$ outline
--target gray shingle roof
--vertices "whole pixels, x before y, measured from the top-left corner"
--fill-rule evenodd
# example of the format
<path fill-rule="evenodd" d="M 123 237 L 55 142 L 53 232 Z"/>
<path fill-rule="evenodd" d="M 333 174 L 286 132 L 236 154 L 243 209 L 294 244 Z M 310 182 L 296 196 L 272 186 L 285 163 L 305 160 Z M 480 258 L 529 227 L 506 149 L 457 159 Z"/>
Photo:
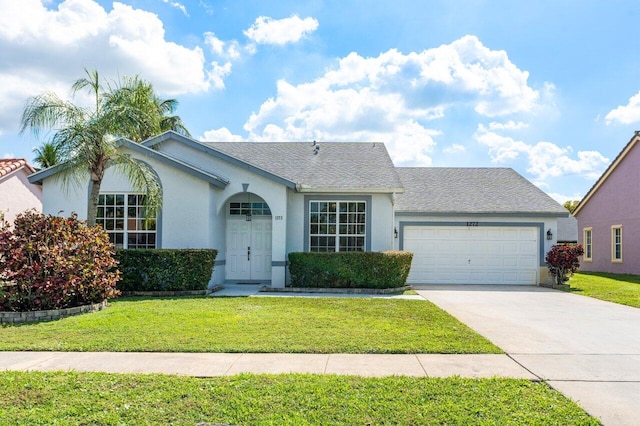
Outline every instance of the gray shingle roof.
<path fill-rule="evenodd" d="M 510 168 L 396 168 L 406 192 L 396 197 L 396 212 L 453 213 L 501 213 L 548 213 L 556 216 L 567 213 L 566 209 L 533 184 Z"/>
<path fill-rule="evenodd" d="M 402 191 L 402 185 L 387 151 L 383 143 L 347 142 L 321 142 L 316 145 L 320 147 L 315 155 L 313 143 L 302 142 L 201 142 L 206 146 L 243 161 L 275 175 L 296 183 L 304 191 L 340 191 L 397 192 Z"/>

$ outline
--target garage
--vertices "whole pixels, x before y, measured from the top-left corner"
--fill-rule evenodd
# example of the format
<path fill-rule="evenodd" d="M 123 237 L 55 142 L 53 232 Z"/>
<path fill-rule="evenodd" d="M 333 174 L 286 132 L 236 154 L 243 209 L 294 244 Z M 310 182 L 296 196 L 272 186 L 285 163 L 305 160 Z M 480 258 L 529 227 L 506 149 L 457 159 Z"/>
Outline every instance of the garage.
<path fill-rule="evenodd" d="M 467 222 L 451 226 L 434 226 L 426 225 L 406 226 L 402 228 L 402 240 L 403 250 L 414 252 L 412 265 L 408 280 L 409 284 L 494 284 L 517 285 L 537 285 L 539 281 L 539 228 L 532 226 L 484 226 L 475 222 Z"/>

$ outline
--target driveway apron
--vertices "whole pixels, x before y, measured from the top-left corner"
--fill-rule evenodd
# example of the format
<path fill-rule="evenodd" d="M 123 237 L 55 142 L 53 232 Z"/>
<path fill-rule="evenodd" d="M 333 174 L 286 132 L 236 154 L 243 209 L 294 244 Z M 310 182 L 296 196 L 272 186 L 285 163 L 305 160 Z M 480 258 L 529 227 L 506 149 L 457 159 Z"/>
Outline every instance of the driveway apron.
<path fill-rule="evenodd" d="M 640 425 L 640 309 L 616 304 L 570 293 L 538 287 L 524 286 L 474 286 L 460 285 L 434 286 L 414 286 L 420 295 L 451 314 L 503 349 L 510 357 L 551 386 L 577 402 L 589 413 L 598 418 L 606 425 Z"/>

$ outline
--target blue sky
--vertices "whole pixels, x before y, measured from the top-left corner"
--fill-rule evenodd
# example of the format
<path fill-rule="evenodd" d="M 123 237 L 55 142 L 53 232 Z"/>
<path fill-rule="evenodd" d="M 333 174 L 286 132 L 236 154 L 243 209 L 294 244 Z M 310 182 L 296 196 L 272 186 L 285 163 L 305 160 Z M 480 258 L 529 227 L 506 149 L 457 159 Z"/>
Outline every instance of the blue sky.
<path fill-rule="evenodd" d="M 83 75 L 83 68 L 97 69 L 108 78 L 137 74 L 152 82 L 162 97 L 179 99 L 178 112 L 195 138 L 200 140 L 305 141 L 384 141 L 396 165 L 484 167 L 512 167 L 559 201 L 581 198 L 640 126 L 640 38 L 634 30 L 640 18 L 639 1 L 420 1 L 288 1 L 140 0 L 124 1 L 68 0 L 62 1 L 0 0 L 0 156 L 33 158 L 33 150 L 47 138 L 17 134 L 21 111 L 29 97 L 50 89 L 67 98 L 72 82 Z"/>

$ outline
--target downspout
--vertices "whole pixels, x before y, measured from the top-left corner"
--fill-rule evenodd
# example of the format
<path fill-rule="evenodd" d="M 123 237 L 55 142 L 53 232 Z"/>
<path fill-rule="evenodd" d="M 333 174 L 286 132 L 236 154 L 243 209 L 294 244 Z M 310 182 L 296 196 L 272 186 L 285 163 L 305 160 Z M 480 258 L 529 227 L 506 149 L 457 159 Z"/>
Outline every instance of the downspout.
<path fill-rule="evenodd" d="M 395 206 L 395 201 L 396 195 L 395 191 L 391 193 L 392 213 L 392 228 L 391 232 L 392 246 L 393 250 L 398 250 L 399 248 L 399 244 L 397 248 L 396 246 L 395 237 Z"/>

